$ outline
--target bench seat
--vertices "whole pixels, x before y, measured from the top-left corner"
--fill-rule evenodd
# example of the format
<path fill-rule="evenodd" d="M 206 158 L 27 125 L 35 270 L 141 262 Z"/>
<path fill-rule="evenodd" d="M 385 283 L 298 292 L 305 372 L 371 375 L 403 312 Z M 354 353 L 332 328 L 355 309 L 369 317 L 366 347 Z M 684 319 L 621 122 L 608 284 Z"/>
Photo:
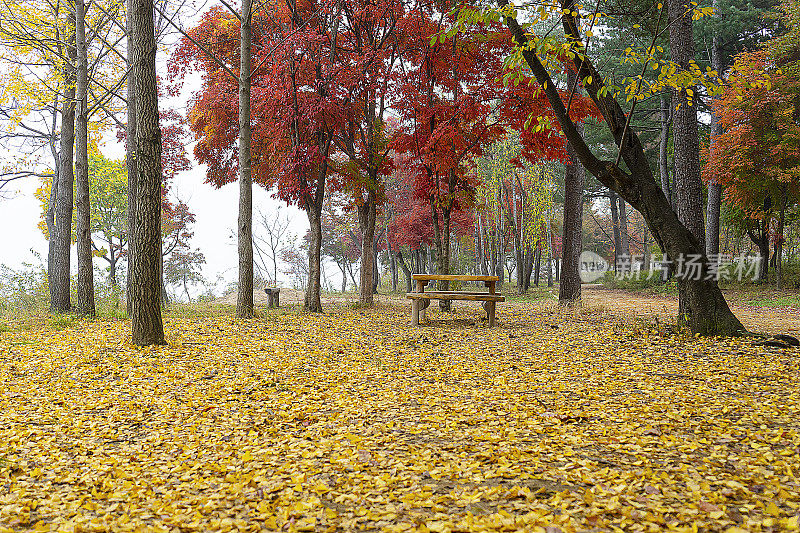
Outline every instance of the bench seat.
<path fill-rule="evenodd" d="M 429 300 L 433 299 L 444 300 L 456 300 L 481 301 L 504 302 L 505 298 L 500 294 L 492 294 L 484 292 L 442 291 L 428 291 L 420 293 L 416 292 L 406 293 L 406 297 L 410 299 L 424 299 Z"/>

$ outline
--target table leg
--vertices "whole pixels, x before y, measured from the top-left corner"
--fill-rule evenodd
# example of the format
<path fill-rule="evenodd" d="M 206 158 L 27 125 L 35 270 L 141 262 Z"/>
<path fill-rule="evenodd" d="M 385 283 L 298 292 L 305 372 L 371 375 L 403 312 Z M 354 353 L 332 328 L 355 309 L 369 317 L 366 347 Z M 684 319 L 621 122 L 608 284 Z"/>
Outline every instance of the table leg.
<path fill-rule="evenodd" d="M 420 300 L 412 300 L 412 326 L 419 326 L 420 304 Z"/>
<path fill-rule="evenodd" d="M 495 326 L 495 310 L 496 302 L 492 301 L 487 302 L 487 312 L 489 325 L 489 329 Z"/>

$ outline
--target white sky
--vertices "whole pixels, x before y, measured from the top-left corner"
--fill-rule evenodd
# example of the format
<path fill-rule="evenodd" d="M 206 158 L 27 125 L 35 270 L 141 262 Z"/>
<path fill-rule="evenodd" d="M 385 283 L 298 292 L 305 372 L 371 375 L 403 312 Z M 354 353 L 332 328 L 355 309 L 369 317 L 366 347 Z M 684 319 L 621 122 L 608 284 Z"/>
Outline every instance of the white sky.
<path fill-rule="evenodd" d="M 214 283 L 220 275 L 225 281 L 219 284 L 218 290 L 222 290 L 227 283 L 237 279 L 238 256 L 235 237 L 230 236 L 235 232 L 238 215 L 238 186 L 235 182 L 217 190 L 204 182 L 205 168 L 194 164 L 192 169 L 177 175 L 172 188 L 173 195 L 177 194 L 195 214 L 194 235 L 191 244 L 205 254 L 206 262 L 202 272 L 207 281 Z M 39 182 L 34 178 L 14 182 L 9 199 L 0 199 L 0 263 L 18 269 L 24 262 L 38 264 L 31 250 L 39 253 L 43 262 L 47 255 L 47 242 L 37 226 L 40 218 L 40 205 L 34 194 Z M 271 198 L 271 194 L 260 187 L 254 185 L 254 219 L 258 218 L 258 211 L 269 213 L 280 206 L 282 213 L 288 214 L 291 220 L 290 232 L 301 238 L 307 232 L 308 224 L 305 213 L 294 207 L 288 207 L 281 201 Z M 120 146 L 115 143 L 106 143 L 102 150 L 107 157 L 120 158 L 123 154 Z M 279 272 L 279 281 L 285 286 L 291 286 L 291 279 Z M 107 263 L 101 259 L 95 259 L 95 265 L 105 269 Z M 73 246 L 72 270 L 76 269 Z M 334 274 L 334 269 L 327 268 L 328 274 Z"/>

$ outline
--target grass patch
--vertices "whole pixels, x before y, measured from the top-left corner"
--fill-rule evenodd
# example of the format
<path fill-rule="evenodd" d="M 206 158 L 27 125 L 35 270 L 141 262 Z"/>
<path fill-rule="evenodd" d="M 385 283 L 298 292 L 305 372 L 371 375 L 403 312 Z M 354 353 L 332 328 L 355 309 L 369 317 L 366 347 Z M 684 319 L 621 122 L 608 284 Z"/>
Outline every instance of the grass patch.
<path fill-rule="evenodd" d="M 652 276 L 645 274 L 628 278 L 621 278 L 616 276 L 614 272 L 607 272 L 600 281 L 604 287 L 612 289 L 618 289 L 655 294 L 677 294 L 677 282 L 673 279 L 665 282 L 661 280 L 660 276 L 657 272 Z"/>
<path fill-rule="evenodd" d="M 12 331 L 12 327 L 4 322 L 0 322 L 0 334 L 5 333 Z"/>
<path fill-rule="evenodd" d="M 790 295 L 777 296 L 762 298 L 758 298 L 747 301 L 747 304 L 752 306 L 759 307 L 777 308 L 782 307 L 800 307 L 800 295 L 796 294 L 792 294 Z"/>
<path fill-rule="evenodd" d="M 49 327 L 55 330 L 60 330 L 72 327 L 79 318 L 77 315 L 65 314 L 57 315 L 50 318 L 47 322 Z"/>

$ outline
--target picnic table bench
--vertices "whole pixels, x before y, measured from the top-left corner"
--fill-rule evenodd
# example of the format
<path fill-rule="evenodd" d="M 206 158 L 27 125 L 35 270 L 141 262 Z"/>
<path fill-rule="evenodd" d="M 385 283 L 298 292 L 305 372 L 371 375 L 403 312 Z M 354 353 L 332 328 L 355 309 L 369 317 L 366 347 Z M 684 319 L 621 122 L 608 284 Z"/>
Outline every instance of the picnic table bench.
<path fill-rule="evenodd" d="M 419 325 L 420 312 L 424 313 L 425 309 L 430 305 L 430 300 L 451 300 L 482 301 L 485 308 L 490 328 L 495 325 L 495 307 L 497 302 L 504 302 L 505 298 L 501 294 L 497 294 L 495 290 L 496 284 L 499 278 L 495 276 L 412 274 L 416 284 L 416 291 L 407 293 L 406 297 L 412 300 L 412 325 Z M 431 281 L 447 281 L 484 282 L 489 292 L 455 291 L 431 291 L 425 292 L 425 288 Z"/>

